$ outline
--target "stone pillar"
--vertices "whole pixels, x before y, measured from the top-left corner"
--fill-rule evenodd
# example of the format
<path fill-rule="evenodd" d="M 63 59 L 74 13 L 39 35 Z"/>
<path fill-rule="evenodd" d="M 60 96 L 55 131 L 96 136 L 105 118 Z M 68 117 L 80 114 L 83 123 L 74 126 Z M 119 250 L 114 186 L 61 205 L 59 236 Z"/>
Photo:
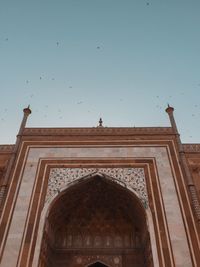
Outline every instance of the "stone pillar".
<path fill-rule="evenodd" d="M 10 177 L 15 161 L 19 146 L 21 138 L 21 136 L 26 125 L 26 124 L 28 117 L 31 113 L 30 107 L 28 105 L 28 107 L 23 109 L 23 113 L 24 113 L 22 121 L 20 127 L 17 137 L 15 145 L 14 150 L 8 163 L 8 165 L 5 174 L 3 178 L 3 181 L 0 188 L 0 211 L 6 195 L 7 189 L 10 178 Z"/>
<path fill-rule="evenodd" d="M 171 125 L 173 129 L 175 134 L 179 152 L 180 162 L 185 178 L 186 184 L 187 184 L 191 199 L 192 204 L 194 211 L 195 214 L 200 225 L 200 204 L 196 189 L 196 188 L 193 181 L 191 173 L 189 169 L 182 142 L 181 143 L 180 135 L 178 131 L 176 123 L 174 118 L 173 111 L 174 113 L 174 108 L 168 105 L 167 109 L 166 107 L 166 112 L 168 113 Z"/>

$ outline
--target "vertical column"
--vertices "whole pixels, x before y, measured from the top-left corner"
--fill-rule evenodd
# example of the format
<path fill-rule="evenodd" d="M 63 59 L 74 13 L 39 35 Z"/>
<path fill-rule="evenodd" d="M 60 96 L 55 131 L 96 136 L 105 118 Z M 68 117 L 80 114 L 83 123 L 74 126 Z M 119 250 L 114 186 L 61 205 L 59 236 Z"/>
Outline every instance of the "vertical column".
<path fill-rule="evenodd" d="M 23 113 L 24 113 L 22 121 L 20 127 L 17 137 L 15 145 L 14 150 L 9 161 L 5 174 L 3 178 L 3 181 L 0 187 L 0 209 L 2 205 L 6 196 L 7 190 L 7 186 L 9 181 L 13 166 L 14 166 L 15 161 L 18 150 L 20 144 L 21 136 L 26 125 L 26 124 L 28 117 L 31 113 L 30 107 L 28 105 L 28 107 L 23 109 Z"/>
<path fill-rule="evenodd" d="M 200 206 L 199 199 L 197 194 L 195 185 L 194 185 L 191 173 L 189 169 L 183 146 L 181 142 L 180 136 L 178 132 L 177 126 L 174 118 L 173 111 L 174 113 L 174 108 L 168 105 L 167 109 L 166 107 L 166 112 L 168 113 L 171 125 L 173 129 L 176 136 L 176 140 L 178 145 L 180 160 L 181 165 L 184 173 L 185 179 L 187 184 L 191 199 L 193 208 L 196 215 L 197 219 L 200 225 Z"/>

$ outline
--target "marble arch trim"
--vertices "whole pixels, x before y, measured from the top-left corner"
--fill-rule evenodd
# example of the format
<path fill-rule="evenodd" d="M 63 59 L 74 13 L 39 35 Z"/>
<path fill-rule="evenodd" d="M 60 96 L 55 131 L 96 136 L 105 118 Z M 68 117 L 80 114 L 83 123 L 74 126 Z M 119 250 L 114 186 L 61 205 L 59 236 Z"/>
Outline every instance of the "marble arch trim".
<path fill-rule="evenodd" d="M 160 186 L 164 205 L 167 226 L 169 230 L 169 236 L 173 251 L 175 266 L 181 266 L 185 267 L 198 266 L 192 264 L 184 224 L 182 217 L 174 181 L 167 148 L 159 146 L 131 146 L 123 145 L 115 147 L 116 146 L 86 146 L 56 147 L 52 146 L 44 147 L 30 146 L 27 152 L 22 171 L 19 176 L 18 190 L 15 196 L 16 203 L 13 211 L 13 215 L 10 227 L 5 230 L 9 232 L 7 238 L 5 241 L 5 247 L 0 266 L 5 267 L 11 267 L 20 266 L 20 248 L 24 242 L 23 237 L 23 233 L 29 212 L 29 205 L 31 205 L 31 199 L 34 188 L 35 181 L 41 158 L 91 158 L 98 158 L 102 159 L 107 158 L 117 158 L 124 159 L 129 157 L 142 158 L 155 158 Z"/>

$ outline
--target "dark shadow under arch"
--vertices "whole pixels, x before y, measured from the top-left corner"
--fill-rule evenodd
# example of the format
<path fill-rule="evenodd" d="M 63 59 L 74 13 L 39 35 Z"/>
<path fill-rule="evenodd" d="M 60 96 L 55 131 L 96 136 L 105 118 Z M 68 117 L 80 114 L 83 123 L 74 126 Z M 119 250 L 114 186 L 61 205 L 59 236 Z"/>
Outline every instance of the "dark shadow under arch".
<path fill-rule="evenodd" d="M 108 267 L 108 266 L 98 261 L 92 264 L 88 265 L 88 267 Z"/>

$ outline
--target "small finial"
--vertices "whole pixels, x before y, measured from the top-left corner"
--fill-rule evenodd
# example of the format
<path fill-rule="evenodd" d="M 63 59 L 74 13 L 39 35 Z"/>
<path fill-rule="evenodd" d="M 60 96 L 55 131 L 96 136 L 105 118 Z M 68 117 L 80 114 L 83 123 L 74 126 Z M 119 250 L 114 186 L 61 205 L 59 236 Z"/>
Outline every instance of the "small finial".
<path fill-rule="evenodd" d="M 169 105 L 169 104 L 168 102 L 167 107 L 165 111 L 169 114 L 169 113 L 173 113 L 174 109 L 174 108 Z"/>
<path fill-rule="evenodd" d="M 29 106 L 23 109 L 24 114 L 28 115 L 32 114 L 31 113 L 30 105 L 27 105 Z"/>
<path fill-rule="evenodd" d="M 99 119 L 99 123 L 98 127 L 103 127 L 103 122 L 102 118 Z"/>

